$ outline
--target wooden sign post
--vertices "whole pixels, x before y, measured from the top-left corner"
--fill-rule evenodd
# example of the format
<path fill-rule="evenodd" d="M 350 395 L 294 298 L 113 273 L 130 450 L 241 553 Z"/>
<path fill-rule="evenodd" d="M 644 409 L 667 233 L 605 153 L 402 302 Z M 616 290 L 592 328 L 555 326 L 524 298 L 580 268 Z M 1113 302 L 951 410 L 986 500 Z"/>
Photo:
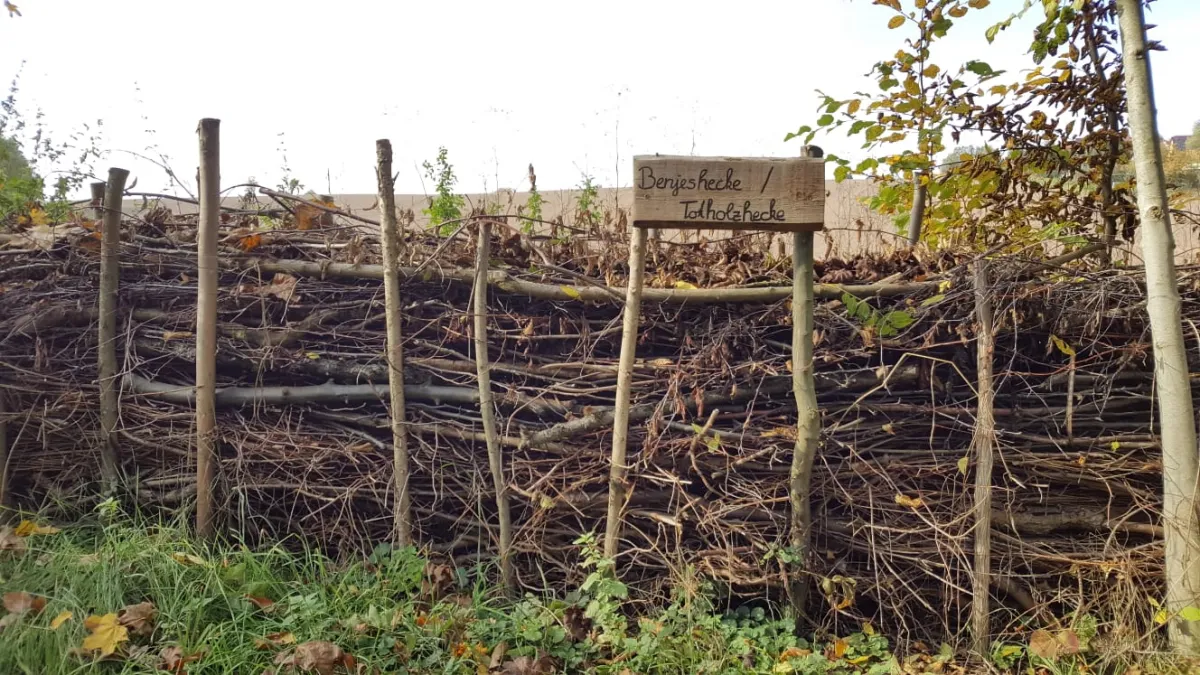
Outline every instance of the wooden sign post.
<path fill-rule="evenodd" d="M 629 262 L 630 274 L 625 307 L 615 406 L 607 517 L 604 549 L 606 558 L 615 558 L 621 533 L 621 516 L 626 500 L 627 450 L 631 384 L 638 333 L 647 235 L 647 229 L 705 229 L 794 232 L 793 353 L 794 388 L 799 412 L 797 441 L 789 486 L 792 500 L 792 545 L 801 551 L 806 549 L 811 524 L 808 489 L 819 431 L 812 366 L 813 292 L 813 232 L 823 229 L 825 193 L 823 152 L 808 145 L 800 158 L 758 158 L 639 156 L 634 159 L 632 231 Z"/>

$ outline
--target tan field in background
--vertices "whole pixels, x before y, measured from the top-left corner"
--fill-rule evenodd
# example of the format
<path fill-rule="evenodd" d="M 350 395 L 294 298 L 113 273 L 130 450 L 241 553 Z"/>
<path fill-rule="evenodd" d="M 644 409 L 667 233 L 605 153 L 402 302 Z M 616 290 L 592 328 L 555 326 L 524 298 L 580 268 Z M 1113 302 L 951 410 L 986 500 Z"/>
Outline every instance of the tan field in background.
<path fill-rule="evenodd" d="M 815 253 L 816 258 L 847 257 L 866 252 L 879 253 L 907 243 L 897 233 L 891 219 L 871 211 L 861 200 L 874 194 L 874 183 L 863 180 L 850 180 L 839 183 L 826 180 L 825 231 L 817 234 Z M 544 191 L 543 220 L 552 221 L 561 216 L 565 225 L 573 225 L 579 190 Z M 516 214 L 518 206 L 526 203 L 529 193 L 501 190 L 490 194 L 466 194 L 468 209 L 498 203 L 501 213 Z M 1176 259 L 1181 264 L 1200 263 L 1200 234 L 1194 226 L 1176 223 Z M 374 219 L 379 211 L 375 194 L 340 194 L 332 196 L 339 208 Z M 660 231 L 660 238 L 666 241 L 695 242 L 702 237 L 710 241 L 736 236 L 747 236 L 747 233 L 705 230 Z M 629 210 L 632 204 L 632 188 L 600 188 L 598 197 L 602 208 L 615 213 L 617 209 Z M 428 219 L 421 212 L 428 206 L 428 195 L 405 194 L 396 196 L 397 209 L 413 211 L 415 226 L 428 227 Z M 1119 246 L 1116 259 L 1129 264 L 1140 264 L 1135 247 Z M 772 249 L 782 246 L 790 252 L 791 235 L 765 233 L 752 236 L 773 237 Z M 162 205 L 181 213 L 195 212 L 197 207 L 191 203 L 162 200 Z M 137 213 L 150 203 L 140 199 L 130 199 L 125 202 L 126 213 Z M 257 195 L 258 205 L 265 207 L 277 205 L 269 196 Z M 226 206 L 237 208 L 240 197 L 232 196 L 225 199 Z M 1200 214 L 1200 201 L 1190 204 L 1190 212 Z M 1046 245 L 1045 253 L 1052 255 L 1058 252 L 1053 245 Z"/>

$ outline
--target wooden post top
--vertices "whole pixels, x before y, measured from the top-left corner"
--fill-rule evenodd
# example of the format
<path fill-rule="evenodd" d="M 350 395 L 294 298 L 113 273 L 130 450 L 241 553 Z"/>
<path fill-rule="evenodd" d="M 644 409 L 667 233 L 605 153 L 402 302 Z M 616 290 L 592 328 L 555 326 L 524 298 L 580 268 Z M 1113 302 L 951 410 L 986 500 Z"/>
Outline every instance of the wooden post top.
<path fill-rule="evenodd" d="M 824 222 L 824 160 L 818 157 L 774 158 L 702 157 L 646 155 L 634 157 L 633 198 L 633 226 L 642 228 L 752 230 L 791 232 L 822 230 Z"/>

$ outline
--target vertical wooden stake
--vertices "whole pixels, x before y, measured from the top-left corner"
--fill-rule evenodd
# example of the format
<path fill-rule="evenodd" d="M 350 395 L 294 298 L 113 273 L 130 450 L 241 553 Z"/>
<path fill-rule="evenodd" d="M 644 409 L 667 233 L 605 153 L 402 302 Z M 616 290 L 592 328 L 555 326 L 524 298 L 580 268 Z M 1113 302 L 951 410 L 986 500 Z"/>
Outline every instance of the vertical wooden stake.
<path fill-rule="evenodd" d="M 790 539 L 792 548 L 803 573 L 792 576 L 789 586 L 790 601 L 798 619 L 804 611 L 808 593 L 807 567 L 812 525 L 811 498 L 811 478 L 819 442 L 820 422 L 816 396 L 813 361 L 814 289 L 814 232 L 796 232 L 793 236 L 793 291 L 792 304 L 793 326 L 792 358 L 793 388 L 797 406 L 797 435 L 789 478 L 789 494 L 791 505 Z M 821 149 L 814 146 L 805 146 L 803 156 L 823 157 Z"/>
<path fill-rule="evenodd" d="M 646 228 L 633 227 L 630 245 L 629 262 L 630 273 L 624 310 L 622 338 L 614 413 L 613 443 L 611 457 L 608 503 L 604 548 L 605 557 L 615 560 L 621 531 L 621 518 L 626 496 L 625 488 L 627 444 L 629 432 L 630 393 L 639 328 L 641 296 L 642 297 L 647 234 Z"/>
<path fill-rule="evenodd" d="M 197 534 L 204 539 L 214 534 L 213 484 L 214 466 L 217 460 L 217 438 L 215 405 L 218 268 L 217 248 L 220 213 L 220 182 L 219 119 L 201 119 L 198 127 L 200 163 L 199 170 L 200 205 L 198 243 L 198 281 L 196 335 L 196 371 L 197 485 L 196 522 Z"/>
<path fill-rule="evenodd" d="M 406 403 L 404 390 L 400 279 L 399 273 L 400 255 L 400 237 L 396 214 L 392 166 L 392 148 L 389 140 L 381 139 L 376 142 L 378 195 L 381 212 L 381 231 L 384 253 L 384 280 L 390 403 L 393 440 L 393 465 L 395 500 L 393 518 L 393 532 L 396 545 L 402 547 L 412 545 L 412 523 L 409 488 L 409 463 L 406 428 Z"/>
<path fill-rule="evenodd" d="M 106 187 L 105 182 L 93 182 L 89 185 L 91 194 L 90 205 L 92 209 L 92 218 L 95 220 L 102 220 L 104 213 L 103 207 Z"/>
<path fill-rule="evenodd" d="M 127 170 L 113 167 L 109 171 L 102 228 L 98 334 L 98 362 L 101 412 L 101 475 L 106 493 L 115 492 L 119 479 L 119 455 L 115 432 L 118 420 L 117 364 L 116 347 L 116 326 L 120 269 L 119 249 L 120 241 L 121 207 L 125 183 L 129 174 Z"/>
<path fill-rule="evenodd" d="M 995 433 L 993 374 L 994 341 L 991 298 L 987 261 L 981 260 L 976 263 L 975 274 L 976 313 L 978 322 L 977 347 L 978 394 L 977 419 L 973 445 L 975 450 L 974 555 L 973 596 L 971 618 L 973 645 L 976 656 L 986 659 L 989 654 L 990 626 L 991 497 L 993 464 L 993 450 Z"/>
<path fill-rule="evenodd" d="M 482 420 L 487 446 L 490 470 L 493 478 L 499 522 L 499 554 L 503 586 L 510 591 L 514 588 L 513 569 L 510 554 L 512 535 L 507 483 L 504 477 L 502 450 L 497 432 L 490 378 L 490 367 L 488 351 L 487 312 L 488 266 L 489 268 L 491 223 L 485 220 L 479 222 L 477 255 L 473 294 L 474 344 Z"/>

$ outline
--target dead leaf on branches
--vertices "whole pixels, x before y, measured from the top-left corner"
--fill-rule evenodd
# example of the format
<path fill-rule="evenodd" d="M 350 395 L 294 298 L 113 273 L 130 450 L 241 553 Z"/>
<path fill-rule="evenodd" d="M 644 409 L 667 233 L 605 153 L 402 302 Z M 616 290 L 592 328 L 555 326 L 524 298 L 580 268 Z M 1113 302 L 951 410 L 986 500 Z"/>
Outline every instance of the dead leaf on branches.
<path fill-rule="evenodd" d="M 434 602 L 442 598 L 453 585 L 454 575 L 450 567 L 444 564 L 426 563 L 422 585 L 422 595 Z"/>

